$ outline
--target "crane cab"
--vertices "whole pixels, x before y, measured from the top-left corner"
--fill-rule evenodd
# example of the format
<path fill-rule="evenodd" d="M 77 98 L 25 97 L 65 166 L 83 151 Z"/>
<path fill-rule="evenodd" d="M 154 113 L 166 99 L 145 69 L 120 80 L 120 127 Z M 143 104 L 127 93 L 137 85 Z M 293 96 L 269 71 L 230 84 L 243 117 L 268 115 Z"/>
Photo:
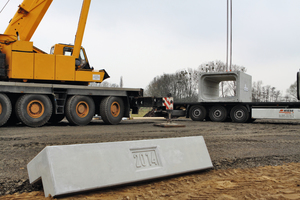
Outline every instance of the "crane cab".
<path fill-rule="evenodd" d="M 90 67 L 88 60 L 87 55 L 84 48 L 82 47 L 81 46 L 79 57 L 75 59 L 77 60 L 75 62 L 76 70 L 85 70 L 92 71 L 93 69 L 94 68 Z M 72 56 L 74 47 L 73 45 L 61 44 L 57 44 L 51 48 L 50 53 L 51 54 L 57 55 Z"/>

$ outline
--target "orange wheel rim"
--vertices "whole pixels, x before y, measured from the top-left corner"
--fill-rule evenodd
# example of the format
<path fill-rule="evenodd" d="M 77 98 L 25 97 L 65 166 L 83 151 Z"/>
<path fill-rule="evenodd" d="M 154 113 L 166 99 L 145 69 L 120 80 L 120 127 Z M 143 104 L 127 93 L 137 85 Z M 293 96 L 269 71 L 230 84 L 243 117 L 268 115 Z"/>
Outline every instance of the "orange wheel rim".
<path fill-rule="evenodd" d="M 34 100 L 30 102 L 27 106 L 27 113 L 28 113 L 30 117 L 34 118 L 38 118 L 42 116 L 44 114 L 45 110 L 44 105 L 41 101 L 37 100 Z"/>
<path fill-rule="evenodd" d="M 111 113 L 113 117 L 118 117 L 120 113 L 120 104 L 119 103 L 115 101 L 115 103 L 114 101 L 111 105 Z"/>
<path fill-rule="evenodd" d="M 81 118 L 83 118 L 87 116 L 89 112 L 89 107 L 87 103 L 83 101 L 80 101 L 76 106 L 76 114 Z"/>
<path fill-rule="evenodd" d="M 2 104 L 0 102 L 0 116 L 2 113 Z"/>

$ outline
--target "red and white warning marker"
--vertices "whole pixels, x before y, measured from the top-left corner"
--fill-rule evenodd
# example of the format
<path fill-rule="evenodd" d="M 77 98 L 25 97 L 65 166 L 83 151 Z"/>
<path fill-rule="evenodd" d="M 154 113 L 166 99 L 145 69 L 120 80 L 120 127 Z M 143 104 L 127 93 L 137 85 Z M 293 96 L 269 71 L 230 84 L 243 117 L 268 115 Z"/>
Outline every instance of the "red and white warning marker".
<path fill-rule="evenodd" d="M 177 124 L 172 122 L 172 115 L 171 117 L 173 110 L 173 106 L 174 108 L 173 103 L 174 105 L 173 97 L 163 97 L 162 106 L 165 106 L 166 107 L 167 115 L 168 113 L 167 123 L 160 123 L 154 124 L 154 126 L 165 127 L 185 127 L 185 125 L 183 125 Z"/>
<path fill-rule="evenodd" d="M 166 108 L 166 110 L 173 110 L 173 97 L 164 97 L 163 100 L 163 106 L 167 107 Z"/>

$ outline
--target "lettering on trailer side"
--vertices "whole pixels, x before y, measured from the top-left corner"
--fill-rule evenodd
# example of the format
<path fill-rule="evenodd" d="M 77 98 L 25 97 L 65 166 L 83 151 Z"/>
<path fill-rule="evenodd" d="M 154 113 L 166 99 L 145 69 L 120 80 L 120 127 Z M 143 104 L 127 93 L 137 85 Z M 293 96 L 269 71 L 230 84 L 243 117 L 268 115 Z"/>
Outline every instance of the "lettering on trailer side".
<path fill-rule="evenodd" d="M 294 118 L 294 110 L 292 109 L 281 109 L 279 112 L 279 118 L 292 119 Z"/>

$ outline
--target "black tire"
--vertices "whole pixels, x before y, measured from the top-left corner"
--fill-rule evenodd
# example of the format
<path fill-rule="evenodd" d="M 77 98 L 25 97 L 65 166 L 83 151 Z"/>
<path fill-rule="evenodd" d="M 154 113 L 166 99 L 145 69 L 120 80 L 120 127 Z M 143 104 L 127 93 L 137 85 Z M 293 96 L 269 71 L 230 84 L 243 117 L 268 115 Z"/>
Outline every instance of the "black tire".
<path fill-rule="evenodd" d="M 47 123 L 51 116 L 52 112 L 52 105 L 51 101 L 48 96 L 44 95 L 26 94 L 25 94 L 18 99 L 16 103 L 16 114 L 19 120 L 26 125 L 32 127 L 37 127 L 42 126 Z"/>
<path fill-rule="evenodd" d="M 122 119 L 124 115 L 124 104 L 122 99 L 118 97 L 109 96 L 111 97 L 107 97 L 102 100 L 100 106 L 100 115 L 102 119 L 106 124 L 115 125 L 119 123 Z"/>
<path fill-rule="evenodd" d="M 249 119 L 249 113 L 246 107 L 242 105 L 239 105 L 235 106 L 231 109 L 230 116 L 233 122 L 242 123 L 244 123 L 248 121 Z"/>
<path fill-rule="evenodd" d="M 64 119 L 65 115 L 63 114 L 54 114 L 54 112 L 49 120 L 49 123 L 53 124 L 57 124 Z"/>
<path fill-rule="evenodd" d="M 190 118 L 194 121 L 202 121 L 206 118 L 207 114 L 207 113 L 206 109 L 203 106 L 195 105 L 191 107 L 189 113 Z"/>
<path fill-rule="evenodd" d="M 2 126 L 7 123 L 7 122 L 11 115 L 12 111 L 12 106 L 10 100 L 7 96 L 8 95 L 2 94 L 0 92 L 0 126 Z"/>
<path fill-rule="evenodd" d="M 214 122 L 224 122 L 226 120 L 227 116 L 227 111 L 225 107 L 224 106 L 216 105 L 218 106 L 214 106 L 210 109 L 209 114 L 210 119 Z"/>
<path fill-rule="evenodd" d="M 69 98 L 66 104 L 65 111 L 65 113 L 66 117 L 70 124 L 75 125 L 83 126 L 89 124 L 93 117 L 95 113 L 95 106 L 94 102 L 92 98 L 87 96 L 76 95 Z"/>

